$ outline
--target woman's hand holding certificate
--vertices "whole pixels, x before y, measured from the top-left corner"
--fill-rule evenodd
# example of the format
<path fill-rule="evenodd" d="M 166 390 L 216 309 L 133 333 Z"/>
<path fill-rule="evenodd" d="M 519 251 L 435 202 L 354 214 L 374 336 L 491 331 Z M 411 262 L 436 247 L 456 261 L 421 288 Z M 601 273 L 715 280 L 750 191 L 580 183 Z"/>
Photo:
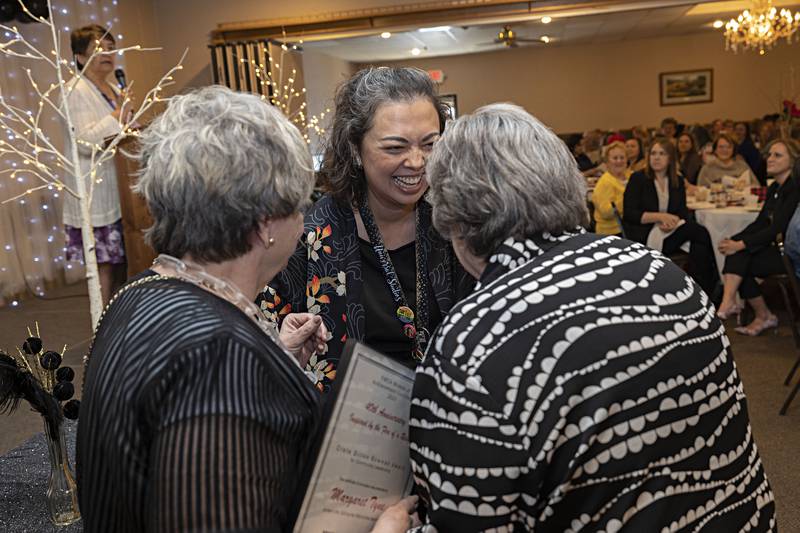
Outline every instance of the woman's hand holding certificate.
<path fill-rule="evenodd" d="M 339 365 L 326 429 L 322 437 L 316 461 L 294 531 L 298 533 L 356 533 L 404 531 L 414 523 L 412 514 L 416 504 L 416 498 L 402 500 L 408 494 L 412 479 L 408 442 L 408 422 L 411 394 L 415 375 L 413 370 L 394 360 L 357 343 L 349 341 Z"/>

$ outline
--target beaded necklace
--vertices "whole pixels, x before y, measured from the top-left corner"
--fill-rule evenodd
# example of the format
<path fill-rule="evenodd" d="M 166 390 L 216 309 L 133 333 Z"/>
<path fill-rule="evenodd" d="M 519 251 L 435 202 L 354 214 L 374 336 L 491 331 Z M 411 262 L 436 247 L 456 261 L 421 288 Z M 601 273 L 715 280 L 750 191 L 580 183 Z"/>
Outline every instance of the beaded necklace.
<path fill-rule="evenodd" d="M 359 207 L 359 212 L 372 246 L 381 266 L 386 282 L 396 306 L 395 315 L 401 325 L 401 332 L 412 341 L 411 357 L 417 362 L 422 360 L 429 335 L 428 328 L 428 304 L 427 261 L 424 251 L 423 241 L 421 237 L 420 210 L 416 208 L 415 217 L 415 262 L 416 292 L 416 314 L 411 308 L 402 289 L 399 279 L 371 210 L 365 200 Z"/>

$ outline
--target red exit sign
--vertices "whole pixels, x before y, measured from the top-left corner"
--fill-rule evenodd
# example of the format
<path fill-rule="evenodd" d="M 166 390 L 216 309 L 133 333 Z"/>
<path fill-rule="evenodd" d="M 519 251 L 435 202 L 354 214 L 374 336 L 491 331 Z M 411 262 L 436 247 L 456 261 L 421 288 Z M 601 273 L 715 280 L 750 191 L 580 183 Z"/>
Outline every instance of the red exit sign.
<path fill-rule="evenodd" d="M 434 82 L 440 84 L 444 82 L 445 76 L 444 72 L 440 68 L 435 70 L 428 70 L 427 72 L 431 78 Z"/>

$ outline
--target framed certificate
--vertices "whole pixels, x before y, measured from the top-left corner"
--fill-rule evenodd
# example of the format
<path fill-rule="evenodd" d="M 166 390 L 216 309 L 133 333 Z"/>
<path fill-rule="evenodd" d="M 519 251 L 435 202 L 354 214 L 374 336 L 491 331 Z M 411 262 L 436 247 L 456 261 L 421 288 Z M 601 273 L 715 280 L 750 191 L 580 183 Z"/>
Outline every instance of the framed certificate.
<path fill-rule="evenodd" d="M 408 444 L 408 422 L 415 371 L 355 341 L 349 339 L 339 363 L 332 393 L 334 397 L 329 405 L 330 416 L 320 442 L 317 457 L 294 529 L 294 533 L 368 533 L 383 511 L 407 495 L 412 483 Z"/>

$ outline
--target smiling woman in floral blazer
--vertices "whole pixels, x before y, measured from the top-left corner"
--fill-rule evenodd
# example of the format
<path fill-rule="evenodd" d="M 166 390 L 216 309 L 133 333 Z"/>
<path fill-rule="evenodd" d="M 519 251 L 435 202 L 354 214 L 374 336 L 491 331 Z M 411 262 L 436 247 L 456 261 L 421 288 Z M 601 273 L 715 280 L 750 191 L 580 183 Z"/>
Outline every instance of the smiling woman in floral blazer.
<path fill-rule="evenodd" d="M 363 69 L 340 87 L 335 98 L 336 110 L 320 174 L 327 193 L 305 216 L 305 234 L 285 270 L 272 280 L 259 297 L 259 304 L 268 317 L 278 322 L 288 313 L 304 310 L 321 315 L 332 336 L 326 353 L 313 356 L 308 367 L 317 376 L 317 388 L 325 393 L 330 388 L 345 341 L 352 337 L 411 366 L 417 363 L 432 333 L 457 300 L 467 295 L 474 284 L 455 259 L 451 245 L 432 228 L 431 207 L 424 199 L 427 188 L 424 172 L 427 157 L 443 129 L 446 112 L 427 73 L 414 68 L 381 68 Z"/>

